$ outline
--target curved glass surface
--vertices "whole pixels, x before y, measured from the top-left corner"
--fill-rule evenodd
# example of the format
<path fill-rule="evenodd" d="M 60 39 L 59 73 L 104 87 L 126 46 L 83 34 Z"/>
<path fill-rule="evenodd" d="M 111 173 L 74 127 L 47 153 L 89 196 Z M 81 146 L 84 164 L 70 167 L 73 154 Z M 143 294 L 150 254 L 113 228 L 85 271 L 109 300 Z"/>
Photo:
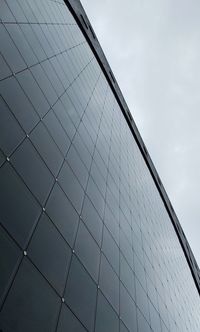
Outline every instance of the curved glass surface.
<path fill-rule="evenodd" d="M 200 300 L 189 267 L 165 207 L 138 147 L 116 100 L 88 44 L 64 2 L 60 0 L 0 0 L 0 7 L 0 250 L 0 331 L 7 332 L 48 331 L 93 332 L 200 332 Z"/>

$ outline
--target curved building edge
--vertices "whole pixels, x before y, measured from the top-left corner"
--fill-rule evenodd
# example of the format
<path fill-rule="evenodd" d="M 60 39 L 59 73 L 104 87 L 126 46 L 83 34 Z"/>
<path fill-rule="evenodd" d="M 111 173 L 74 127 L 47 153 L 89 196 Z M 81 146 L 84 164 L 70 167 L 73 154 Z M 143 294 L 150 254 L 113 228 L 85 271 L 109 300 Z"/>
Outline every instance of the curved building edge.
<path fill-rule="evenodd" d="M 64 1 L 71 12 L 84 35 L 90 46 L 100 66 L 103 71 L 106 78 L 118 102 L 124 116 L 134 137 L 143 156 L 149 170 L 153 178 L 171 220 L 174 227 L 182 248 L 191 271 L 195 284 L 200 296 L 200 270 L 180 223 L 167 194 L 158 174 L 141 136 L 135 123 L 117 82 L 112 71 L 103 51 L 92 27 L 90 22 L 80 1 L 78 0 L 64 0 Z"/>

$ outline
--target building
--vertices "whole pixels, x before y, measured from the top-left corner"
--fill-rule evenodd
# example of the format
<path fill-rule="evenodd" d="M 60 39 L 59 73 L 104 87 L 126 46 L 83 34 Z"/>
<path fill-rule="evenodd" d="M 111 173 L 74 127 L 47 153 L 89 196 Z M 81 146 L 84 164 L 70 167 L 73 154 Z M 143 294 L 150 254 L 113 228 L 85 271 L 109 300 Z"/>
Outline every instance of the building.
<path fill-rule="evenodd" d="M 78 0 L 0 0 L 0 203 L 0 331 L 5 332 L 93 332 L 200 332 L 200 273 L 191 250 L 151 160 L 83 8 Z"/>

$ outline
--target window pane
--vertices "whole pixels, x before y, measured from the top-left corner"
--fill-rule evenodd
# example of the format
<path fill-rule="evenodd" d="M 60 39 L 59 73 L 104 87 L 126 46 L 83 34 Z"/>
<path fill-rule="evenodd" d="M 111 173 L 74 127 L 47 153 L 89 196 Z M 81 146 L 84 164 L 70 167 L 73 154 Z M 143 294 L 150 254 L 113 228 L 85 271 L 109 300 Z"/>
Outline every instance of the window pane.
<path fill-rule="evenodd" d="M 30 69 L 33 75 L 40 87 L 46 97 L 47 101 L 48 101 L 50 106 L 51 106 L 56 102 L 57 98 L 57 96 L 52 86 L 51 85 L 49 80 L 45 74 L 40 64 L 38 64 Z"/>
<path fill-rule="evenodd" d="M 67 162 L 73 170 L 83 188 L 85 189 L 87 182 L 88 177 L 88 173 L 87 169 L 84 165 L 75 149 L 72 144 L 67 154 L 66 161 L 67 159 Z"/>
<path fill-rule="evenodd" d="M 3 56 L 6 60 L 12 71 L 15 73 L 26 68 L 26 65 L 24 61 L 16 47 L 13 42 L 7 31 L 3 25 L 4 24 L 0 24 L 1 45 L 1 52 Z M 2 12 L 0 7 L 0 14 L 4 12 L 4 8 Z M 0 3 L 1 4 L 2 4 L 2 0 Z"/>
<path fill-rule="evenodd" d="M 82 212 L 82 217 L 84 221 L 84 222 L 93 236 L 99 245 L 100 246 L 101 245 L 102 233 L 103 224 L 98 214 L 93 205 L 87 196 L 85 196 L 84 199 L 83 207 Z"/>
<path fill-rule="evenodd" d="M 101 258 L 100 273 L 100 282 L 99 280 L 100 288 L 105 296 L 115 309 L 118 313 L 119 311 L 119 281 L 118 277 L 112 268 L 103 254 L 102 254 Z"/>
<path fill-rule="evenodd" d="M 75 247 L 75 251 L 78 256 L 88 271 L 94 279 L 96 282 L 98 278 L 99 265 L 100 257 L 100 250 L 96 243 L 92 237 L 83 223 L 84 222 L 80 222 L 76 240 Z"/>
<path fill-rule="evenodd" d="M 14 15 L 16 19 L 17 22 L 27 22 L 27 20 L 22 10 L 17 1 L 7 0 L 5 1 L 8 3 L 9 7 Z"/>
<path fill-rule="evenodd" d="M 15 22 L 15 19 L 7 4 L 5 0 L 4 0 L 0 2 L 0 20 L 2 20 L 4 22 Z"/>
<path fill-rule="evenodd" d="M 152 330 L 148 324 L 144 317 L 139 310 L 140 309 L 137 309 L 137 313 L 138 327 L 138 332 L 152 332 Z M 157 331 L 158 330 L 154 331 L 157 332 Z"/>
<path fill-rule="evenodd" d="M 72 248 L 75 238 L 76 231 L 77 229 L 79 216 L 66 196 L 60 187 L 56 184 L 53 189 L 47 202 L 46 209 L 47 212 L 50 217 L 58 229 L 69 244 Z"/>
<path fill-rule="evenodd" d="M 2 151 L 0 149 L 0 166 L 4 163 L 5 159 L 5 157 Z"/>
<path fill-rule="evenodd" d="M 109 232 L 106 227 L 104 227 L 103 236 L 102 250 L 107 258 L 109 262 L 117 274 L 119 275 L 119 249 Z"/>
<path fill-rule="evenodd" d="M 39 116 L 42 117 L 46 114 L 49 108 L 49 105 L 44 95 L 29 70 L 25 70 L 17 75 L 17 79 L 32 103 Z"/>
<path fill-rule="evenodd" d="M 20 127 L 17 121 L 1 97 L 0 98 L 0 146 L 3 151 L 6 155 L 7 156 L 9 156 L 26 135 Z"/>
<path fill-rule="evenodd" d="M 28 99 L 17 81 L 14 77 L 12 77 L 7 79 L 0 82 L 0 89 L 2 97 L 3 97 L 13 113 L 18 120 L 25 131 L 28 132 L 36 125 L 39 120 L 39 118 L 33 107 Z"/>
<path fill-rule="evenodd" d="M 94 325 L 94 319 L 96 299 L 97 288 L 95 284 L 92 280 L 88 273 L 86 272 L 84 268 L 74 256 L 72 262 L 69 274 L 65 295 L 66 302 L 89 331 L 93 331 Z"/>
<path fill-rule="evenodd" d="M 16 276 L 15 280 L 0 314 L 0 327 L 3 331 L 28 332 L 36 332 L 34 331 L 42 332 L 46 331 L 51 332 L 55 331 L 58 312 L 60 304 L 60 299 L 37 270 L 33 266 L 27 259 L 24 259 Z"/>
<path fill-rule="evenodd" d="M 1 268 L 0 279 L 0 303 L 1 305 L 1 301 L 9 282 L 11 281 L 12 274 L 17 264 L 21 255 L 19 248 L 16 245 L 0 225 L 0 264 Z"/>
<path fill-rule="evenodd" d="M 15 152 L 11 159 L 12 163 L 30 189 L 36 196 L 42 205 L 47 197 L 53 184 L 54 179 L 50 172 L 31 143 L 27 138 Z"/>
<path fill-rule="evenodd" d="M 37 38 L 34 33 L 31 25 L 29 24 L 22 24 L 20 25 L 23 32 L 27 41 L 28 41 L 32 48 L 38 60 L 39 61 L 43 61 L 46 57 L 46 55 L 40 44 L 38 39 Z"/>
<path fill-rule="evenodd" d="M 70 145 L 70 141 L 64 130 L 54 113 L 53 110 L 52 110 L 48 112 L 43 121 L 54 140 L 57 145 L 64 156 L 65 156 Z"/>
<path fill-rule="evenodd" d="M 41 211 L 40 207 L 30 192 L 20 179 L 16 173 L 10 165 L 7 163 L 2 166 L 0 170 L 0 189 L 1 187 L 0 196 L 0 218 L 1 222 L 4 226 L 22 247 L 24 246 L 27 241 L 33 226 L 38 218 Z"/>
<path fill-rule="evenodd" d="M 128 328 L 130 332 L 134 332 L 137 331 L 136 311 L 136 307 L 135 304 L 122 284 L 120 282 L 120 314 L 123 321 Z"/>
<path fill-rule="evenodd" d="M 36 148 L 47 165 L 51 171 L 56 177 L 57 175 L 59 170 L 62 164 L 63 160 L 64 159 L 54 141 L 53 140 L 45 127 L 42 122 L 40 122 L 30 135 L 30 138 Z"/>
<path fill-rule="evenodd" d="M 57 332 L 68 332 L 66 331 L 75 332 L 86 332 L 86 330 L 80 322 L 76 317 L 69 309 L 65 304 L 61 306 L 62 307 L 58 325 Z"/>
<path fill-rule="evenodd" d="M 63 105 L 59 99 L 53 107 L 53 109 L 57 118 L 58 118 L 63 128 L 70 139 L 71 140 L 73 139 L 76 129 L 69 116 L 68 113 L 67 109 L 65 109 Z"/>
<path fill-rule="evenodd" d="M 1 54 L 0 57 L 0 69 L 1 67 L 0 76 L 0 80 L 5 78 L 11 75 L 12 74 L 11 71 L 5 61 L 3 57 L 2 56 Z"/>
<path fill-rule="evenodd" d="M 83 199 L 84 193 L 82 188 L 74 174 L 71 169 L 67 164 L 66 162 L 65 162 L 61 170 L 58 178 L 59 182 L 59 183 L 70 200 L 78 212 L 80 213 Z"/>
<path fill-rule="evenodd" d="M 107 301 L 100 291 L 98 294 L 96 323 L 95 332 L 115 332 L 119 331 L 119 320 L 117 315 Z"/>
<path fill-rule="evenodd" d="M 129 265 L 126 261 L 123 255 L 121 253 L 120 256 L 120 279 L 125 287 L 126 287 L 126 289 L 134 300 L 135 300 L 135 281 L 134 274 Z"/>
<path fill-rule="evenodd" d="M 129 332 L 129 331 L 121 321 L 120 324 L 120 332 Z M 145 331 L 146 330 L 142 331 L 145 332 Z"/>
<path fill-rule="evenodd" d="M 18 24 L 6 24 L 5 26 L 9 33 L 11 37 L 17 46 L 18 49 L 23 58 L 27 65 L 27 66 L 31 66 L 37 63 L 37 59 L 29 45 L 22 32 Z"/>
<path fill-rule="evenodd" d="M 143 314 L 147 321 L 151 320 L 150 319 L 148 303 L 148 300 L 147 295 L 142 287 L 140 283 L 136 277 L 135 281 L 136 289 L 136 301 L 137 305 Z"/>
<path fill-rule="evenodd" d="M 86 193 L 87 193 L 89 197 L 96 209 L 99 214 L 100 217 L 103 218 L 104 210 L 104 205 L 105 203 L 103 197 L 100 193 L 100 192 L 97 187 L 92 178 L 90 177 L 89 179 Z"/>
<path fill-rule="evenodd" d="M 71 255 L 71 251 L 69 247 L 61 236 L 56 229 L 53 224 L 45 214 L 43 214 L 35 231 L 28 249 L 28 253 L 33 261 L 39 269 L 60 294 L 61 296 L 64 289 L 68 269 Z"/>

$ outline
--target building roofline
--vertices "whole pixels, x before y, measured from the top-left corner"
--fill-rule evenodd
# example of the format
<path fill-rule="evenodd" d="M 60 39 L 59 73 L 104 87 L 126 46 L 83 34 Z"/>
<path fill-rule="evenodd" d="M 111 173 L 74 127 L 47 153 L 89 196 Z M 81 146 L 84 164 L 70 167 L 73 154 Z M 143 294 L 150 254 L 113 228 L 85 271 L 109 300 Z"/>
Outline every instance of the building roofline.
<path fill-rule="evenodd" d="M 200 270 L 197 263 L 193 253 L 187 240 L 179 221 L 170 201 L 149 154 L 128 107 L 117 82 L 102 49 L 93 29 L 90 22 L 80 1 L 78 0 L 63 0 L 66 4 L 71 12 L 84 35 L 90 46 L 101 68 L 104 73 L 109 84 L 115 96 L 128 124 L 131 131 L 135 139 L 147 165 L 166 208 L 175 230 L 183 250 L 190 269 L 196 286 L 200 296 Z"/>

